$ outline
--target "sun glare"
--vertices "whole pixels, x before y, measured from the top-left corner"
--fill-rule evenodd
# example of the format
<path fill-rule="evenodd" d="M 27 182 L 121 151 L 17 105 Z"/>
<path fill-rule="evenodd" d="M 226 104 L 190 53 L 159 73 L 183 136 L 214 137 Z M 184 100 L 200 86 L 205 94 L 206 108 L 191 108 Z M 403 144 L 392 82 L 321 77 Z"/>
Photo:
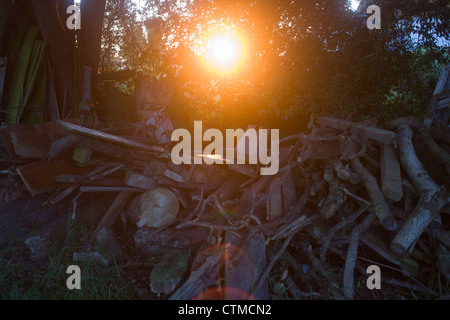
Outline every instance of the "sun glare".
<path fill-rule="evenodd" d="M 214 70 L 221 73 L 230 73 L 235 71 L 238 69 L 244 58 L 244 45 L 242 39 L 233 34 L 220 33 L 211 35 L 207 41 L 207 58 L 209 66 Z"/>

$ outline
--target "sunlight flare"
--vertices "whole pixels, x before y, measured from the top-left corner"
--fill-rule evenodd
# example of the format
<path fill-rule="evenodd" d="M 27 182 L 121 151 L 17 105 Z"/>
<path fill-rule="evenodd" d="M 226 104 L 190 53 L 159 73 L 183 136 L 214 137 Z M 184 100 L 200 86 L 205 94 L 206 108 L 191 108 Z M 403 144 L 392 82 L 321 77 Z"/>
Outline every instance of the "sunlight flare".
<path fill-rule="evenodd" d="M 231 73 L 237 71 L 241 66 L 244 60 L 245 56 L 244 42 L 243 39 L 235 34 L 229 33 L 217 33 L 209 36 L 209 37 L 206 43 L 206 57 L 209 67 L 214 71 L 225 74 Z"/>

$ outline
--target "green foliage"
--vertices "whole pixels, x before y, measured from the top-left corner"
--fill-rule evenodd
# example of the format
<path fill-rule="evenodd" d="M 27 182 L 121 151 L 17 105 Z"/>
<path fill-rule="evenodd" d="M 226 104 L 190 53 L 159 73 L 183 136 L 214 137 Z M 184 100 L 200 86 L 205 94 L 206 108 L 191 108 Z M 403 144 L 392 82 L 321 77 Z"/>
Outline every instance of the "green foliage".
<path fill-rule="evenodd" d="M 256 124 L 290 123 L 286 128 L 305 125 L 311 113 L 358 119 L 377 116 L 380 122 L 405 115 L 423 116 L 427 108 L 441 68 L 449 62 L 449 10 L 447 0 L 427 1 L 375 0 L 370 3 L 380 5 L 382 15 L 382 30 L 369 30 L 366 26 L 367 17 L 349 10 L 347 0 L 262 1 L 258 0 L 242 0 L 148 1 L 140 12 L 129 0 L 108 0 L 108 14 L 105 25 L 103 70 L 127 67 L 148 73 L 156 77 L 167 75 L 172 80 L 175 94 L 174 106 L 189 120 L 200 120 L 219 127 Z M 240 31 L 247 41 L 248 58 L 244 66 L 235 74 L 223 76 L 211 73 L 202 63 L 199 54 L 202 39 L 208 31 L 223 26 Z M 113 21 L 118 29 L 110 26 Z"/>

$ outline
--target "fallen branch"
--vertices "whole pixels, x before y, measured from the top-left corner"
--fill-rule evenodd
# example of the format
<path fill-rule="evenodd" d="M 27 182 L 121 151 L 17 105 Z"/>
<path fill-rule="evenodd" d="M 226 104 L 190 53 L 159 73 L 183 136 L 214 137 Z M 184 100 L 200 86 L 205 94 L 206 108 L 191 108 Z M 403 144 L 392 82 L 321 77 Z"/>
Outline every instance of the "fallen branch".
<path fill-rule="evenodd" d="M 358 157 L 352 158 L 352 167 L 355 172 L 359 175 L 366 188 L 369 193 L 373 203 L 376 215 L 384 228 L 391 231 L 395 230 L 397 227 L 396 221 L 392 215 L 386 202 L 378 186 L 377 181 L 361 163 Z"/>
<path fill-rule="evenodd" d="M 366 211 L 369 207 L 368 205 L 364 205 L 346 219 L 340 222 L 330 229 L 325 238 L 321 249 L 320 257 L 320 261 L 323 262 L 325 261 L 326 253 L 328 249 L 330 243 L 335 233 L 342 228 L 356 220 L 360 215 Z"/>
<path fill-rule="evenodd" d="M 432 222 L 435 217 L 446 203 L 446 194 L 445 189 L 438 186 L 429 175 L 424 167 L 416 155 L 412 142 L 413 130 L 409 125 L 407 119 L 398 119 L 389 123 L 389 126 L 396 129 L 400 136 L 399 142 L 401 166 L 413 184 L 420 194 L 419 200 L 409 217 L 395 236 L 390 245 L 393 252 L 401 256 L 408 256 L 411 252 L 415 244 L 428 225 Z"/>
<path fill-rule="evenodd" d="M 359 245 L 359 239 L 360 235 L 368 229 L 377 216 L 371 213 L 364 219 L 362 223 L 356 226 L 353 230 L 351 235 L 349 247 L 347 252 L 346 265 L 345 263 L 343 286 L 344 284 L 344 294 L 346 298 L 352 300 L 354 295 L 354 271 L 356 263 L 357 254 L 357 250 Z"/>

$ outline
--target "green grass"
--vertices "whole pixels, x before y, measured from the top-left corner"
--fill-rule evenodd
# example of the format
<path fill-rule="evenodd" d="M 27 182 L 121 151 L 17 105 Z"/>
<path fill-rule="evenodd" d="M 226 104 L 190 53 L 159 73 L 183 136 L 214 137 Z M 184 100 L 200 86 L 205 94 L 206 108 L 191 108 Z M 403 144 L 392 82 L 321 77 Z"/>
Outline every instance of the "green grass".
<path fill-rule="evenodd" d="M 7 300 L 118 300 L 137 299 L 136 290 L 125 271 L 126 265 L 118 265 L 113 262 L 106 266 L 91 262 L 77 264 L 72 261 L 73 253 L 77 251 L 86 251 L 86 246 L 80 239 L 86 238 L 88 231 L 85 224 L 78 224 L 68 221 L 67 228 L 59 231 L 51 245 L 52 254 L 41 261 L 32 261 L 30 253 L 19 236 L 20 226 L 14 229 L 16 236 L 0 253 L 0 300 Z M 67 278 L 71 275 L 66 273 L 67 267 L 76 264 L 81 268 L 81 290 L 69 290 L 66 285 Z M 96 251 L 101 248 L 91 248 Z"/>

